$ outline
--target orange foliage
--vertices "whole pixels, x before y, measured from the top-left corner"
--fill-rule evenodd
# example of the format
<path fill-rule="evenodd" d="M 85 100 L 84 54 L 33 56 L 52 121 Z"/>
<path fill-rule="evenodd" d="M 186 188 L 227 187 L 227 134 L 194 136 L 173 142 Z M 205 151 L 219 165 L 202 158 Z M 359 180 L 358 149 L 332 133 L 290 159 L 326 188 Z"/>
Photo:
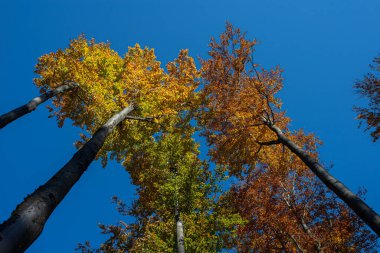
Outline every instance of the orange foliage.
<path fill-rule="evenodd" d="M 299 147 L 316 160 L 318 159 L 316 149 L 320 142 L 312 135 L 308 135 L 301 131 L 290 131 L 288 127 L 290 120 L 281 109 L 281 101 L 275 96 L 282 87 L 281 69 L 277 68 L 267 70 L 260 68 L 254 61 L 253 56 L 255 41 L 246 40 L 244 34 L 227 23 L 226 31 L 220 36 L 219 42 L 213 39 L 210 44 L 210 59 L 202 61 L 202 73 L 204 84 L 202 109 L 199 115 L 199 122 L 205 129 L 204 133 L 211 147 L 210 156 L 215 163 L 227 166 L 230 174 L 238 176 L 241 181 L 224 200 L 225 205 L 240 214 L 247 222 L 245 226 L 240 226 L 238 244 L 239 252 L 368 252 L 376 247 L 376 238 L 346 205 L 336 200 L 333 194 L 314 177 L 301 159 L 281 143 L 271 126 L 275 126 L 282 131 L 291 142 Z"/>
<path fill-rule="evenodd" d="M 267 125 L 276 124 L 280 129 L 287 130 L 288 124 L 290 120 L 281 109 L 281 101 L 274 96 L 282 87 L 281 71 L 278 67 L 268 71 L 262 68 L 258 71 L 258 65 L 253 62 L 253 56 L 255 41 L 248 41 L 239 29 L 235 29 L 228 23 L 226 30 L 220 37 L 219 43 L 213 38 L 210 44 L 211 50 L 209 54 L 211 58 L 202 62 L 202 73 L 205 84 L 203 92 L 203 105 L 199 120 L 206 130 L 204 134 L 213 148 L 210 152 L 212 159 L 217 163 L 230 165 L 232 173 L 238 175 L 244 168 L 251 167 L 259 160 L 263 162 L 269 161 L 276 155 L 270 145 L 276 144 L 277 136 Z M 305 143 L 297 141 L 294 133 L 290 138 L 302 147 L 309 142 L 317 142 L 309 138 Z"/>
<path fill-rule="evenodd" d="M 235 186 L 230 193 L 225 203 L 242 216 L 248 222 L 243 226 L 239 226 L 237 242 L 239 252 L 325 252 L 373 252 L 377 245 L 375 235 L 371 233 L 352 211 L 344 204 L 336 199 L 333 194 L 316 179 L 307 168 L 291 169 L 295 167 L 287 153 L 282 157 L 278 157 L 277 165 L 271 166 L 264 164 L 257 165 L 255 170 L 251 172 L 239 186 Z"/>

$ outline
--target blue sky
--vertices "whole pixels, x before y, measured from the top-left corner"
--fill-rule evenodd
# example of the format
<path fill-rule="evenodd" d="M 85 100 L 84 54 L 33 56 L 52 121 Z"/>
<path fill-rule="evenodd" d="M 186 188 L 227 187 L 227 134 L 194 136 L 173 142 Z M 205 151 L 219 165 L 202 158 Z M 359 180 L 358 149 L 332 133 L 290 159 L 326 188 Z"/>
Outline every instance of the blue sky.
<path fill-rule="evenodd" d="M 379 17 L 380 2 L 376 0 L 358 1 L 354 0 L 338 1 L 303 1 L 299 0 L 285 1 L 268 0 L 264 1 L 247 0 L 137 1 L 120 0 L 106 1 L 80 1 L 0 0 L 0 70 L 2 91 L 0 95 L 0 114 L 23 104 L 39 93 L 32 83 L 34 66 L 39 56 L 67 46 L 69 40 L 83 33 L 100 41 L 109 41 L 119 54 L 124 54 L 129 46 L 139 43 L 154 48 L 159 59 L 164 63 L 175 58 L 180 49 L 189 48 L 192 57 L 206 57 L 210 36 L 218 36 L 223 30 L 227 20 L 248 33 L 248 37 L 258 39 L 256 61 L 267 67 L 279 65 L 284 69 L 284 88 L 280 95 L 289 116 L 293 119 L 291 128 L 315 133 L 324 143 L 320 150 L 322 161 L 326 164 L 333 164 L 332 173 L 354 191 L 363 185 L 367 190 L 367 203 L 380 213 L 380 187 L 378 181 L 380 174 L 379 143 L 372 143 L 368 134 L 359 129 L 352 107 L 366 102 L 356 95 L 352 87 L 353 83 L 369 70 L 368 65 L 380 51 Z M 75 151 L 73 144 L 81 131 L 67 124 L 59 130 L 54 119 L 47 119 L 48 111 L 43 105 L 34 112 L 0 130 L 0 156 L 2 160 L 0 172 L 0 221 L 7 219 L 11 212 L 24 197 L 46 181 L 71 158 Z M 104 169 L 95 161 L 51 216 L 42 234 L 27 252 L 72 252 L 78 243 L 89 239 L 96 245 L 106 238 L 100 234 L 96 223 L 114 223 L 120 219 L 110 199 L 115 194 L 129 202 L 135 196 L 127 173 L 115 162 Z"/>

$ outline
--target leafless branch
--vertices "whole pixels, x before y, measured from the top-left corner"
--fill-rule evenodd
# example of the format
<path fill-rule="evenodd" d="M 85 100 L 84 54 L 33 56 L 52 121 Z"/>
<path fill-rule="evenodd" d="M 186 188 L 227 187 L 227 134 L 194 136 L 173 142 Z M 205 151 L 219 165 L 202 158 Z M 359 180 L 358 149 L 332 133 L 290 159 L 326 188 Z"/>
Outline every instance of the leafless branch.
<path fill-rule="evenodd" d="M 275 122 L 275 118 L 273 110 L 270 104 L 268 95 L 264 93 L 259 90 L 257 91 L 263 96 L 270 111 L 270 115 L 271 115 L 269 118 L 269 114 L 265 111 L 268 117 L 268 120 L 270 117 L 270 121 L 274 123 Z M 256 74 L 257 79 L 258 79 L 262 86 L 264 86 L 264 83 L 261 78 L 258 71 L 257 70 L 252 60 L 251 64 L 253 69 Z"/>
<path fill-rule="evenodd" d="M 268 141 L 264 142 L 256 141 L 257 144 L 258 142 L 258 144 L 266 146 L 271 145 L 279 144 L 282 143 L 278 140 L 271 140 L 273 141 Z"/>
<path fill-rule="evenodd" d="M 135 120 L 149 122 L 153 122 L 153 121 L 155 117 L 146 117 L 130 116 L 126 116 L 126 119 L 130 119 Z"/>

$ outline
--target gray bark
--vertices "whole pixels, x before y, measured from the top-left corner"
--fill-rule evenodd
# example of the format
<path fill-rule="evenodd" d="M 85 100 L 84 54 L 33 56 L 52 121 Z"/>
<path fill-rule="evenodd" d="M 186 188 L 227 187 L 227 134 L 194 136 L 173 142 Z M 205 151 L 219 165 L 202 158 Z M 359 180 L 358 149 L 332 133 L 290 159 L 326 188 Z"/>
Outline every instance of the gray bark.
<path fill-rule="evenodd" d="M 184 232 L 182 220 L 181 221 L 180 214 L 178 200 L 178 191 L 177 184 L 175 184 L 174 208 L 174 212 L 176 225 L 176 239 L 177 253 L 185 253 L 184 238 Z M 173 174 L 174 178 L 176 179 L 178 172 L 176 167 L 171 167 L 170 170 Z"/>
<path fill-rule="evenodd" d="M 177 252 L 180 253 L 185 253 L 184 240 L 184 235 L 183 224 L 179 213 L 177 205 L 176 208 L 175 218 L 176 224 L 176 232 L 177 248 Z"/>
<path fill-rule="evenodd" d="M 0 116 L 0 129 L 4 127 L 8 124 L 21 117 L 33 111 L 41 104 L 60 93 L 62 93 L 70 90 L 74 88 L 80 86 L 76 83 L 72 82 L 71 83 L 65 84 L 51 91 L 45 93 L 39 96 L 34 98 L 30 101 L 24 105 L 13 110 Z"/>
<path fill-rule="evenodd" d="M 356 195 L 352 192 L 342 183 L 334 177 L 325 169 L 313 158 L 309 155 L 283 134 L 283 133 L 278 127 L 274 125 L 268 124 L 271 130 L 275 132 L 278 136 L 278 140 L 287 147 L 303 161 L 324 184 L 331 190 L 351 208 L 379 237 L 380 235 L 380 216 L 372 209 L 362 200 Z"/>
<path fill-rule="evenodd" d="M 107 123 L 97 130 L 91 139 L 79 150 L 75 154 L 68 163 L 61 168 L 52 178 L 30 195 L 20 204 L 16 208 L 12 213 L 9 219 L 0 225 L 0 253 L 7 253 L 24 252 L 38 237 L 42 231 L 50 215 L 86 170 L 97 154 L 103 145 L 110 132 L 135 108 L 131 105 L 115 115 L 107 121 Z"/>

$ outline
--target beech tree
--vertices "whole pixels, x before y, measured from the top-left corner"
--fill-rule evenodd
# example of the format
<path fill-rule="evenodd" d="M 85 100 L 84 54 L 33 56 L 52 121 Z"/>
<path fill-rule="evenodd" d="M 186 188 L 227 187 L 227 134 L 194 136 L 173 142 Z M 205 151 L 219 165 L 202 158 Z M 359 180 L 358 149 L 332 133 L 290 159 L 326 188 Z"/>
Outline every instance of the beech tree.
<path fill-rule="evenodd" d="M 255 62 L 253 56 L 255 41 L 248 41 L 238 28 L 236 30 L 228 23 L 226 30 L 220 37 L 220 42 L 212 39 L 209 53 L 210 59 L 202 61 L 202 75 L 204 82 L 204 102 L 200 120 L 205 129 L 205 135 L 213 148 L 210 154 L 216 163 L 229 165 L 232 173 L 238 174 L 248 169 L 253 169 L 256 162 L 265 163 L 274 157 L 270 150 L 271 145 L 283 145 L 290 150 L 306 164 L 320 180 L 340 198 L 369 226 L 380 236 L 380 216 L 374 211 L 362 200 L 328 172 L 319 162 L 317 157 L 313 157 L 304 149 L 307 143 L 297 141 L 293 133 L 288 127 L 289 119 L 281 109 L 281 100 L 274 95 L 282 88 L 281 70 L 277 67 L 268 71 L 262 68 Z"/>
<path fill-rule="evenodd" d="M 9 219 L 0 225 L 0 251 L 5 253 L 10 252 L 24 252 L 38 237 L 41 233 L 47 220 L 51 214 L 86 170 L 95 157 L 97 153 L 101 148 L 107 137 L 118 124 L 133 110 L 133 106 L 131 105 L 115 115 L 95 133 L 93 137 L 78 151 L 68 163 L 64 166 L 51 178 L 43 185 L 30 195 L 20 204 L 16 208 L 12 213 Z"/>
<path fill-rule="evenodd" d="M 167 73 L 160 67 L 160 63 L 156 60 L 153 50 L 147 48 L 143 49 L 138 45 L 130 48 L 123 59 L 115 51 L 111 50 L 109 44 L 97 43 L 93 40 L 89 41 L 82 36 L 72 41 L 67 49 L 48 54 L 41 57 L 37 65 L 36 73 L 41 76 L 34 81 L 42 93 L 55 88 L 67 81 L 81 84 L 74 94 L 65 93 L 61 96 L 53 97 L 53 106 L 50 110 L 57 118 L 60 128 L 68 117 L 72 119 L 74 125 L 81 127 L 84 131 L 93 136 L 91 139 L 84 134 L 78 144 L 81 148 L 67 164 L 54 176 L 20 204 L 9 219 L 1 225 L 0 232 L 1 236 L 0 245 L 1 252 L 23 252 L 38 237 L 51 213 L 87 168 L 94 158 L 102 158 L 103 165 L 106 165 L 108 154 L 111 149 L 114 157 L 129 152 L 130 148 L 145 140 L 151 140 L 151 136 L 158 133 L 175 117 L 190 105 L 197 83 L 196 79 L 197 73 L 193 60 L 185 50 L 181 51 L 177 59 L 167 65 Z M 132 119 L 120 124 L 126 118 Z"/>
<path fill-rule="evenodd" d="M 284 149 L 279 146 L 273 146 L 278 155 L 267 164 L 257 163 L 239 183 L 234 186 L 224 199 L 223 204 L 238 212 L 247 223 L 239 225 L 237 243 L 238 252 L 368 252 L 375 252 L 377 247 L 377 236 L 371 232 L 359 218 L 343 203 L 336 198 L 333 193 L 317 180 L 299 158 L 294 155 L 289 149 Z M 308 150 L 311 154 L 315 154 L 315 143 L 308 142 Z M 298 133 L 298 138 L 313 140 L 311 136 L 302 136 L 304 133 Z"/>
<path fill-rule="evenodd" d="M 136 146 L 136 150 L 129 155 L 123 163 L 126 169 L 130 173 L 133 184 L 137 186 L 138 199 L 129 207 L 117 200 L 119 211 L 123 214 L 132 216 L 137 220 L 131 224 L 122 223 L 115 225 L 101 226 L 102 233 L 112 234 L 110 238 L 97 249 L 92 249 L 88 242 L 78 248 L 82 252 L 216 252 L 225 247 L 222 239 L 224 234 L 230 234 L 229 238 L 233 237 L 236 225 L 240 224 L 241 220 L 238 215 L 229 214 L 218 207 L 216 194 L 219 190 L 217 184 L 221 174 L 213 174 L 206 163 L 198 159 L 198 146 L 191 137 L 194 129 L 187 124 L 176 124 L 175 128 L 169 129 L 161 135 L 156 137 L 156 142 L 152 145 Z"/>
<path fill-rule="evenodd" d="M 153 49 L 142 48 L 137 44 L 121 57 L 106 44 L 88 40 L 82 36 L 70 42 L 69 48 L 41 56 L 35 71 L 40 76 L 33 81 L 43 95 L 16 112 L 26 111 L 51 96 L 50 117 L 56 117 L 59 128 L 69 119 L 84 131 L 76 145 L 80 149 L 69 162 L 48 181 L 23 201 L 0 227 L 0 252 L 23 252 L 38 237 L 51 214 L 94 159 L 100 159 L 104 167 L 110 158 L 122 163 L 137 187 L 138 199 L 129 207 L 116 199 L 120 212 L 135 217 L 136 221 L 130 224 L 122 222 L 116 225 L 101 226 L 102 231 L 112 236 L 98 249 L 92 249 L 89 243 L 78 247 L 83 252 L 185 252 L 210 252 L 235 248 L 249 252 L 251 247 L 261 252 L 290 251 L 365 251 L 376 247 L 376 239 L 344 204 L 340 202 L 312 176 L 307 167 L 333 192 L 340 198 L 369 226 L 380 236 L 380 217 L 357 196 L 335 178 L 320 164 L 316 150 L 319 141 L 312 135 L 288 129 L 290 120 L 281 109 L 281 100 L 275 96 L 282 87 L 281 69 L 264 70 L 253 59 L 255 41 L 245 40 L 245 35 L 228 24 L 219 41 L 211 39 L 210 59 L 202 61 L 202 68 L 199 72 L 187 50 L 181 50 L 177 59 L 167 64 L 165 71 L 156 59 Z M 370 129 L 378 126 L 378 120 L 373 120 L 378 96 L 377 83 L 374 78 L 368 85 L 357 85 L 372 101 L 369 109 L 358 109 L 360 119 L 366 119 Z M 200 161 L 198 146 L 192 138 L 194 134 L 194 117 L 204 129 L 203 133 L 211 147 L 209 154 L 218 169 L 210 170 L 208 163 Z M 241 181 L 227 194 L 222 196 L 220 182 L 225 168 Z M 203 90 L 197 91 L 200 78 L 204 83 Z M 75 92 L 57 92 L 75 87 Z M 372 134 L 375 141 L 378 137 L 376 130 Z"/>
<path fill-rule="evenodd" d="M 366 75 L 363 79 L 355 83 L 354 87 L 359 94 L 368 99 L 368 107 L 355 107 L 354 109 L 357 113 L 357 118 L 366 124 L 366 130 L 370 130 L 372 139 L 374 142 L 378 140 L 380 136 L 380 75 L 379 77 L 380 69 L 380 57 L 376 57 L 373 61 L 373 65 L 370 66 L 372 71 Z"/>
<path fill-rule="evenodd" d="M 34 98 L 30 101 L 24 105 L 17 108 L 11 111 L 0 116 L 0 129 L 4 127 L 15 120 L 33 111 L 41 104 L 45 102 L 49 99 L 61 93 L 67 92 L 78 86 L 78 83 L 69 82 L 66 84 L 64 84 L 51 91 L 44 93 L 41 95 Z"/>

